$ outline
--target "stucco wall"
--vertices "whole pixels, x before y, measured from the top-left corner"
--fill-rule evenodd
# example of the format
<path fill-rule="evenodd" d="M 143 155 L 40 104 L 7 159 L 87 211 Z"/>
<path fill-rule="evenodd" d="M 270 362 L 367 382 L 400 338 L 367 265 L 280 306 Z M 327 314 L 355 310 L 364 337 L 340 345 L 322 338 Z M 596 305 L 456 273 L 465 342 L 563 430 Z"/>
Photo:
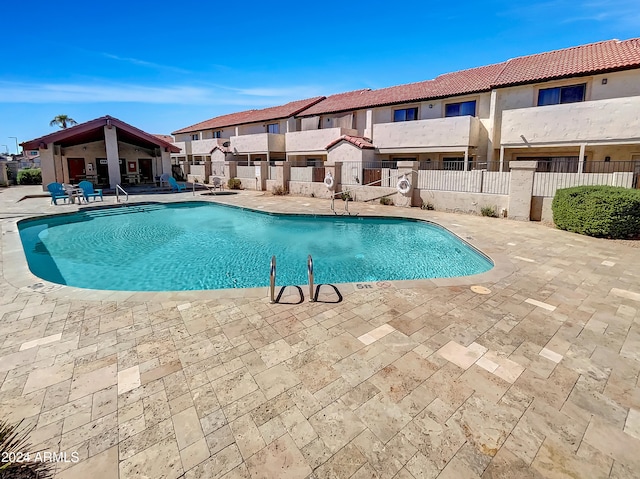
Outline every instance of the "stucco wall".
<path fill-rule="evenodd" d="M 349 191 L 353 200 L 360 202 L 372 200 L 377 203 L 380 200 L 374 200 L 384 195 L 390 195 L 389 198 L 395 202 L 395 196 L 398 195 L 397 191 L 395 187 L 389 187 L 367 186 L 343 185 L 342 190 L 345 191 Z"/>
<path fill-rule="evenodd" d="M 307 196 L 313 196 L 319 198 L 323 198 L 327 199 L 331 198 L 331 193 L 323 183 L 302 182 L 290 181 L 289 184 L 289 190 L 290 194 L 294 195 Z"/>
<path fill-rule="evenodd" d="M 595 100 L 613 98 L 617 98 L 625 96 L 640 96 L 640 69 L 626 71 L 602 74 L 593 76 L 591 91 L 591 99 Z M 606 79 L 606 84 L 602 84 L 602 79 Z"/>
<path fill-rule="evenodd" d="M 267 133 L 267 124 L 277 123 L 279 126 L 279 130 L 280 134 L 284 134 L 286 131 L 286 127 L 287 119 L 282 119 L 280 120 L 266 121 L 248 124 L 238 126 L 238 131 L 239 135 L 245 135 L 261 133 Z M 234 136 L 236 131 L 233 131 L 230 136 Z"/>
<path fill-rule="evenodd" d="M 259 189 L 259 184 L 258 182 L 258 187 L 256 187 L 256 180 L 255 176 L 251 178 L 243 177 L 238 176 L 237 179 L 241 180 L 242 189 L 253 190 Z"/>
<path fill-rule="evenodd" d="M 289 133 L 286 134 L 286 148 L 288 152 L 302 152 L 325 151 L 326 146 L 331 142 L 344 134 L 353 135 L 357 134 L 357 130 L 336 128 L 329 128 L 327 129 L 311 130 Z"/>
<path fill-rule="evenodd" d="M 203 139 L 199 140 L 190 142 L 191 144 L 191 153 L 194 155 L 209 155 L 212 149 L 218 144 L 216 139 Z"/>
<path fill-rule="evenodd" d="M 419 196 L 423 203 L 432 205 L 436 211 L 459 212 L 470 214 L 481 214 L 481 208 L 487 206 L 493 207 L 498 215 L 504 209 L 508 207 L 509 195 L 501 195 L 463 192 L 437 191 L 419 189 Z"/>
<path fill-rule="evenodd" d="M 285 152 L 285 134 L 278 134 L 258 133 L 256 134 L 246 134 L 238 136 L 232 136 L 230 140 L 231 143 L 230 148 L 234 151 L 241 153 L 264 152 L 270 151 L 279 152 Z"/>
<path fill-rule="evenodd" d="M 551 207 L 553 199 L 552 197 L 547 197 L 536 196 L 532 197 L 531 212 L 531 220 L 536 221 L 553 222 L 553 215 Z"/>
<path fill-rule="evenodd" d="M 8 184 L 7 171 L 6 162 L 0 162 L 0 186 L 7 186 Z M 46 185 L 44 182 L 44 177 L 43 179 L 43 184 L 46 189 Z"/>
<path fill-rule="evenodd" d="M 366 160 L 370 158 L 373 159 L 374 150 L 368 149 L 361 149 L 354 145 L 345 141 L 343 141 L 328 150 L 327 158 L 329 162 L 334 162 L 338 161 L 345 162 L 350 162 Z"/>
<path fill-rule="evenodd" d="M 572 142 L 637 138 L 640 130 L 640 96 L 576 103 L 517 109 L 503 112 L 501 139 L 503 144 L 518 144 L 548 142 Z"/>
<path fill-rule="evenodd" d="M 428 147 L 476 146 L 478 142 L 479 126 L 478 118 L 467 116 L 454 117 L 381 124 L 374 125 L 373 142 L 380 149 Z"/>

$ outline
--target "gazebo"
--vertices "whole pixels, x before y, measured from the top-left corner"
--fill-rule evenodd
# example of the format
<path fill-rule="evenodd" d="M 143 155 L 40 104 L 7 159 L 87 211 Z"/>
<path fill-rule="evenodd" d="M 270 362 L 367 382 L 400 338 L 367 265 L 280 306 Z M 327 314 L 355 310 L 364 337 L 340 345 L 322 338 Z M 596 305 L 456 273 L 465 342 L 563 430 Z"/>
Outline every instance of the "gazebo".
<path fill-rule="evenodd" d="M 180 153 L 180 148 L 160 137 L 143 131 L 111 116 L 105 116 L 28 141 L 21 144 L 24 150 L 39 150 L 40 154 L 43 184 L 43 190 L 50 182 L 71 183 L 87 180 L 101 186 L 114 188 L 119 184 L 153 183 L 155 178 L 164 173 L 171 173 L 171 164 L 170 153 Z"/>

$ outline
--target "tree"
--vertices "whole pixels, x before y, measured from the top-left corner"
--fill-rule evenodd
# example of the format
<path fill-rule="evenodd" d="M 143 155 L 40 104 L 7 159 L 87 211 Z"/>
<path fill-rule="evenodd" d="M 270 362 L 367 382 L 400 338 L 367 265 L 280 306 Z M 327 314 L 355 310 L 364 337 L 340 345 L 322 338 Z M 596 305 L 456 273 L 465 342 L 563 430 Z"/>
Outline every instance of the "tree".
<path fill-rule="evenodd" d="M 77 123 L 74 119 L 73 119 L 66 115 L 58 115 L 50 122 L 50 126 L 56 126 L 56 125 L 63 129 L 65 129 L 69 126 L 78 124 Z"/>

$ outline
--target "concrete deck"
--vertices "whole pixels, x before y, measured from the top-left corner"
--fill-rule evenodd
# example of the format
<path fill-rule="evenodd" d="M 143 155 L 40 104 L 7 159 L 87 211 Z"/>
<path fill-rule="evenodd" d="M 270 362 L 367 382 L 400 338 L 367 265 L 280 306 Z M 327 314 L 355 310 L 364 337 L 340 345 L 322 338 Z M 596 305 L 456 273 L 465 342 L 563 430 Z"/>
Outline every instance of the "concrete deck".
<path fill-rule="evenodd" d="M 266 289 L 153 293 L 97 291 L 53 285 L 28 272 L 17 233 L 16 220 L 30 216 L 73 211 L 85 205 L 50 205 L 48 198 L 19 199 L 41 191 L 39 187 L 0 188 L 1 261 L 0 296 L 0 417 L 34 424 L 31 451 L 66 453 L 67 461 L 57 461 L 57 478 L 336 478 L 635 478 L 640 468 L 640 250 L 621 243 L 579 236 L 537 224 L 365 204 L 350 204 L 352 213 L 412 217 L 438 222 L 488 254 L 497 263 L 493 271 L 470 278 L 338 285 L 344 299 L 341 303 L 269 304 Z M 330 213 L 328 200 L 245 193 L 215 198 L 197 194 L 195 199 L 221 202 L 276 212 Z M 190 193 L 138 196 L 135 201 L 193 201 Z"/>

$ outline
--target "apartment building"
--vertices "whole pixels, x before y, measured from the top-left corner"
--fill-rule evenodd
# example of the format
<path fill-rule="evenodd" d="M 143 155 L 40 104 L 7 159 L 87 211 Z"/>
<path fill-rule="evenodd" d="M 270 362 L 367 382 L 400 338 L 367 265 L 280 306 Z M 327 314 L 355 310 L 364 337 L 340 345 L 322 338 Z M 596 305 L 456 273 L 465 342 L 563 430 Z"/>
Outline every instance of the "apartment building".
<path fill-rule="evenodd" d="M 340 161 L 365 161 L 393 167 L 400 160 L 417 160 L 424 169 L 467 170 L 479 168 L 507 171 L 511 161 L 536 159 L 553 169 L 555 164 L 572 172 L 589 172 L 593 164 L 630 165 L 633 159 L 640 161 L 640 38 L 622 41 L 611 40 L 507 60 L 501 63 L 441 75 L 432 80 L 374 90 L 366 89 L 303 100 L 276 107 L 224 115 L 174 132 L 177 146 L 182 148 L 181 155 L 173 155 L 176 161 L 233 160 L 248 161 L 247 165 L 260 160 L 288 160 L 293 165 L 315 165 Z"/>
<path fill-rule="evenodd" d="M 239 161 L 249 162 L 282 160 L 286 159 L 285 134 L 296 129 L 295 115 L 325 98 L 323 96 L 295 101 L 279 106 L 258 110 L 250 110 L 216 117 L 173 132 L 175 139 L 174 144 L 181 149 L 181 153 L 171 156 L 177 161 L 190 161 L 195 163 L 208 160 L 223 161 L 229 157 Z"/>

